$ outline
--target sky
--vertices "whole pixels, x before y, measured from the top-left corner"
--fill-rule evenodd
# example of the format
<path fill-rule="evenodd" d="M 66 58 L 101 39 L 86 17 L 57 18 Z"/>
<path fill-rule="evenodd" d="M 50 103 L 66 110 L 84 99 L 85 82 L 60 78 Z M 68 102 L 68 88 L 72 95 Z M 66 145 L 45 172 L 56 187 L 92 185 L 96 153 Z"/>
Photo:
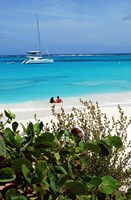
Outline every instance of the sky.
<path fill-rule="evenodd" d="M 98 53 L 131 53 L 131 0 L 0 0 L 0 55 L 24 55 L 27 51 L 34 50 L 38 50 L 38 39 L 36 21 L 36 15 L 38 16 L 39 22 L 41 41 L 41 48 L 44 53 L 47 49 L 50 54 L 70 54 L 83 53 L 87 54 Z"/>

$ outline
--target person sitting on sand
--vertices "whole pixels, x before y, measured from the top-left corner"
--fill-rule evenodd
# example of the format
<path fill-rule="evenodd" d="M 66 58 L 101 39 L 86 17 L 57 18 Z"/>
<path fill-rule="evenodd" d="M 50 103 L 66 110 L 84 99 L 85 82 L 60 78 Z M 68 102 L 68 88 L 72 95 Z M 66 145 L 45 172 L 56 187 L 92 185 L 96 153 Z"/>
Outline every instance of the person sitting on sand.
<path fill-rule="evenodd" d="M 54 97 L 51 97 L 50 102 L 51 103 L 56 103 L 56 100 L 55 102 Z"/>
<path fill-rule="evenodd" d="M 64 101 L 58 96 L 57 95 L 56 103 L 62 103 Z"/>

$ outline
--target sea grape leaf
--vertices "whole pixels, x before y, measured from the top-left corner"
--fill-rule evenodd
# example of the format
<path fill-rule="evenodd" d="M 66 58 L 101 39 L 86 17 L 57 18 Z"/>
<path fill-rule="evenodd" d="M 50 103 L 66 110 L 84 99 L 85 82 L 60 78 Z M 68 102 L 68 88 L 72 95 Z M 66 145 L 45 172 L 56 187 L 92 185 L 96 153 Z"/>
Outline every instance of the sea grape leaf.
<path fill-rule="evenodd" d="M 88 157 L 84 155 L 85 156 L 80 157 L 80 161 L 82 165 L 82 169 L 83 168 L 87 167 L 88 161 L 89 163 L 89 158 Z"/>
<path fill-rule="evenodd" d="M 59 200 L 73 200 L 67 197 L 61 196 L 60 196 Z M 82 200 L 83 200 L 83 199 L 82 198 Z"/>
<path fill-rule="evenodd" d="M 118 149 L 122 147 L 123 145 L 121 138 L 118 136 L 113 136 L 109 135 L 108 137 L 111 142 L 112 143 L 114 147 Z"/>
<path fill-rule="evenodd" d="M 68 179 L 69 178 L 68 174 L 62 174 L 59 178 L 57 184 L 58 182 L 58 186 L 61 188 L 65 183 Z"/>
<path fill-rule="evenodd" d="M 40 134 L 42 135 L 37 138 L 36 139 L 36 146 L 41 144 L 45 147 L 49 147 L 53 145 L 54 137 L 52 133 L 48 132 L 42 134 Z"/>
<path fill-rule="evenodd" d="M 67 174 L 66 170 L 61 166 L 54 166 L 55 172 L 59 174 Z"/>
<path fill-rule="evenodd" d="M 16 159 L 14 160 L 12 165 L 11 166 L 17 173 L 21 173 L 22 171 L 22 164 L 25 164 L 28 168 L 28 169 L 32 170 L 32 165 L 31 161 L 25 158 L 19 158 L 21 159 Z"/>
<path fill-rule="evenodd" d="M 106 144 L 101 141 L 98 143 L 98 145 L 101 150 L 99 154 L 102 156 L 106 156 L 109 155 L 109 150 Z"/>
<path fill-rule="evenodd" d="M 12 198 L 10 197 L 16 196 L 16 190 L 13 188 L 12 188 L 8 190 L 7 191 L 5 195 L 6 200 L 10 200 Z"/>
<path fill-rule="evenodd" d="M 11 200 L 28 200 L 25 196 L 21 195 L 17 196 L 11 197 Z"/>
<path fill-rule="evenodd" d="M 84 151 L 84 146 L 85 148 L 84 142 L 82 140 L 79 142 L 79 146 L 82 151 Z"/>
<path fill-rule="evenodd" d="M 18 123 L 17 122 L 13 122 L 12 124 L 12 128 L 14 132 L 16 131 L 18 127 Z"/>
<path fill-rule="evenodd" d="M 22 164 L 22 171 L 24 176 L 28 183 L 31 183 L 31 174 L 29 168 L 24 164 Z"/>
<path fill-rule="evenodd" d="M 6 156 L 6 152 L 7 154 L 6 150 L 6 146 L 4 140 L 2 136 L 0 136 L 0 157 L 4 157 L 5 159 Z"/>
<path fill-rule="evenodd" d="M 59 141 L 65 133 L 65 130 L 61 130 L 55 134 L 57 135 L 56 136 Z"/>
<path fill-rule="evenodd" d="M 37 162 L 35 172 L 36 170 L 37 177 L 40 182 L 45 178 L 47 171 L 47 162 L 42 160 L 41 160 Z"/>
<path fill-rule="evenodd" d="M 65 187 L 74 193 L 74 194 L 79 195 L 86 195 L 87 193 L 87 189 L 86 184 L 85 186 L 82 182 L 78 181 L 69 181 L 65 183 Z"/>
<path fill-rule="evenodd" d="M 77 200 L 98 200 L 98 199 L 94 197 L 93 199 L 93 196 L 90 194 L 86 195 L 87 196 L 83 195 L 85 196 L 82 195 L 80 195 L 78 196 L 77 194 Z"/>
<path fill-rule="evenodd" d="M 102 182 L 99 187 L 99 190 L 107 195 L 112 194 L 117 188 L 118 190 L 118 187 L 119 185 L 117 180 L 110 176 L 105 176 L 103 177 L 102 178 Z"/>
<path fill-rule="evenodd" d="M 43 122 L 42 121 L 39 123 L 34 124 L 34 130 L 38 136 L 40 134 L 43 128 Z"/>
<path fill-rule="evenodd" d="M 15 144 L 15 141 L 14 134 L 10 128 L 6 128 L 4 131 L 4 135 L 5 141 L 7 141 L 13 148 Z"/>
<path fill-rule="evenodd" d="M 85 148 L 92 151 L 92 152 L 99 153 L 100 153 L 101 149 L 95 142 L 88 142 L 85 144 Z"/>
<path fill-rule="evenodd" d="M 9 167 L 4 168 L 0 169 L 0 182 L 8 182 L 14 180 L 16 177 L 15 173 L 13 169 Z"/>
<path fill-rule="evenodd" d="M 102 180 L 101 178 L 97 177 L 92 177 L 91 180 L 91 184 L 95 187 L 97 187 L 101 184 Z"/>
<path fill-rule="evenodd" d="M 55 176 L 50 170 L 48 173 L 48 177 L 50 182 L 50 186 L 54 193 L 57 191 L 57 187 L 56 183 L 57 181 Z"/>
<path fill-rule="evenodd" d="M 27 128 L 21 123 L 20 123 L 23 129 L 23 132 L 26 133 L 27 132 Z"/>
<path fill-rule="evenodd" d="M 54 154 L 54 156 L 58 162 L 60 160 L 60 156 L 59 152 L 58 152 Z"/>
<path fill-rule="evenodd" d="M 23 142 L 23 138 L 18 134 L 16 134 L 14 138 L 15 138 L 15 144 L 16 148 L 20 148 L 21 147 Z"/>
<path fill-rule="evenodd" d="M 5 116 L 10 119 L 10 120 L 15 119 L 15 114 L 14 114 L 9 111 L 4 110 Z"/>
<path fill-rule="evenodd" d="M 26 131 L 27 135 L 33 137 L 34 135 L 34 127 L 32 122 L 29 122 L 28 127 L 27 125 L 27 130 Z"/>
<path fill-rule="evenodd" d="M 112 145 L 110 141 L 111 140 L 106 139 L 102 139 L 101 141 L 100 139 L 100 143 L 101 143 L 107 147 L 109 151 L 112 147 Z M 99 142 L 98 141 L 98 143 L 99 143 Z"/>
<path fill-rule="evenodd" d="M 68 175 L 72 178 L 74 178 L 74 176 L 71 164 L 68 162 Z"/>

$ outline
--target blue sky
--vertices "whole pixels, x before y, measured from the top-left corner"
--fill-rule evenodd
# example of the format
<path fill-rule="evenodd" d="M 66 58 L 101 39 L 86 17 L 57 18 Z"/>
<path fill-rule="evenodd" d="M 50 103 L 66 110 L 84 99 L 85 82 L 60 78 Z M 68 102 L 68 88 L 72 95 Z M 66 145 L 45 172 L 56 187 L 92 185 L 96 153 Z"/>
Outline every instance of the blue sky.
<path fill-rule="evenodd" d="M 37 49 L 37 42 L 36 15 L 38 15 L 40 28 L 41 38 L 41 44 L 43 52 L 46 48 L 51 54 L 64 53 L 131 53 L 131 0 L 0 0 L 0 55 L 11 54 L 11 55 L 18 54 L 25 54 L 25 52 L 29 50 L 33 50 Z"/>

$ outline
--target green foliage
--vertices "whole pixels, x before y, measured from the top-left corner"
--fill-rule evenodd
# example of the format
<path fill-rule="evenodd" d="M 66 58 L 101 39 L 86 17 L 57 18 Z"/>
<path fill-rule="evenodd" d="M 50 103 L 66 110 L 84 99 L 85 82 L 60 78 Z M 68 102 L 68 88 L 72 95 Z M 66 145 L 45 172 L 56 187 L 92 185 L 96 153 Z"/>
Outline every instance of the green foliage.
<path fill-rule="evenodd" d="M 104 193 L 108 195 L 108 194 L 112 194 L 114 191 L 115 193 L 115 191 L 118 187 L 119 186 L 118 181 L 113 178 L 109 176 L 104 176 L 106 177 L 102 177 L 102 182 L 99 186 L 99 190 Z"/>
<path fill-rule="evenodd" d="M 46 125 L 46 126 L 40 121 L 36 119 L 36 123 L 30 122 L 26 125 L 21 124 L 23 131 L 18 130 L 19 125 L 18 122 L 14 121 L 15 115 L 10 112 L 4 111 L 7 118 L 6 122 L 1 121 L 0 126 L 0 199 L 15 200 L 24 200 L 28 199 L 33 200 L 37 199 L 56 200 L 69 200 L 73 199 L 82 200 L 129 200 L 131 195 L 130 189 L 126 192 L 121 192 L 119 187 L 124 186 L 128 187 L 129 181 L 129 152 L 126 153 L 126 147 L 130 145 L 127 140 L 126 130 L 131 121 L 126 122 L 127 119 L 120 108 L 120 120 L 115 121 L 113 118 L 112 127 L 109 126 L 109 122 L 106 117 L 102 118 L 103 115 L 100 111 L 97 103 L 95 107 L 91 102 L 82 102 L 84 106 L 84 111 L 73 108 L 73 109 L 71 114 L 65 114 L 64 110 L 61 107 L 61 114 L 56 114 L 54 107 L 52 107 L 53 114 L 58 118 L 56 123 L 52 121 L 50 126 Z M 1 120 L 3 115 L 1 113 Z M 115 134 L 111 134 L 115 131 Z"/>
<path fill-rule="evenodd" d="M 16 177 L 15 173 L 13 169 L 9 167 L 5 167 L 5 168 L 0 169 L 0 182 L 8 182 L 14 180 Z"/>
<path fill-rule="evenodd" d="M 5 159 L 6 155 L 6 146 L 4 140 L 2 136 L 0 136 L 0 157 L 4 157 Z"/>
<path fill-rule="evenodd" d="M 112 119 L 108 119 L 106 114 L 101 112 L 98 103 L 94 104 L 90 101 L 83 101 L 80 99 L 82 105 L 81 109 L 73 108 L 71 113 L 66 113 L 62 107 L 58 114 L 53 105 L 52 110 L 53 115 L 57 117 L 57 123 L 52 122 L 52 127 L 51 131 L 54 131 L 62 129 L 65 130 L 70 130 L 75 127 L 79 127 L 79 128 L 83 134 L 83 141 L 85 141 L 85 148 L 90 149 L 87 153 L 88 160 L 87 171 L 90 175 L 102 177 L 103 176 L 109 175 L 115 178 L 119 181 L 121 185 L 126 185 L 127 187 L 131 185 L 131 168 L 130 170 L 131 162 L 131 141 L 127 141 L 127 130 L 131 123 L 131 117 L 128 119 L 124 113 L 119 105 L 118 106 L 119 118 L 112 117 Z"/>

